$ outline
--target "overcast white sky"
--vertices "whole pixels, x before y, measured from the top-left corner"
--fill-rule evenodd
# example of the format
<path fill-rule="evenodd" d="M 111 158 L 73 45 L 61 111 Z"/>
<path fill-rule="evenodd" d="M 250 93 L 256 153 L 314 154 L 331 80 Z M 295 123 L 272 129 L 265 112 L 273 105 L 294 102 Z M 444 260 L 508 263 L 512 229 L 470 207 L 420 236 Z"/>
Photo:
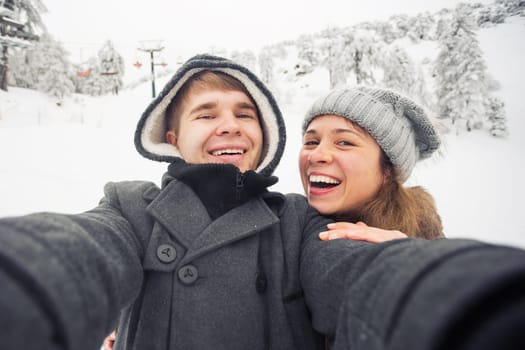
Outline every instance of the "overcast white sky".
<path fill-rule="evenodd" d="M 69 49 L 73 60 L 80 56 L 84 59 L 89 56 L 88 52 L 99 49 L 104 41 L 109 39 L 119 46 L 132 48 L 136 47 L 139 40 L 162 39 L 168 52 L 203 52 L 214 46 L 231 50 L 257 49 L 265 45 L 296 37 L 304 33 L 319 31 L 329 26 L 343 26 L 369 20 L 385 19 L 394 14 L 415 14 L 426 11 L 433 12 L 445 7 L 452 8 L 461 1 L 455 0 L 378 0 L 374 1 L 330 0 L 270 0 L 260 1 L 238 0 L 158 0 L 139 1 L 119 0 L 42 0 L 49 11 L 43 16 L 48 30 Z M 493 1 L 488 0 L 475 2 L 488 3 Z"/>

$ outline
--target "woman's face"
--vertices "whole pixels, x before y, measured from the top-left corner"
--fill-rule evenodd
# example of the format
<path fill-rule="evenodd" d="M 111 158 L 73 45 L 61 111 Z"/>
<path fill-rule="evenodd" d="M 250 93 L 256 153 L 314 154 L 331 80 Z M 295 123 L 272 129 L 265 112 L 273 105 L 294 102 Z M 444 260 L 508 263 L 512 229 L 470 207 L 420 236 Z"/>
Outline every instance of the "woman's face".
<path fill-rule="evenodd" d="M 303 187 L 310 204 L 324 215 L 342 214 L 355 211 L 374 197 L 384 182 L 384 176 L 381 167 L 381 150 L 378 144 L 364 129 L 344 118 L 336 115 L 323 115 L 313 119 L 309 125 L 303 137 L 303 146 L 300 152 L 299 165 Z"/>

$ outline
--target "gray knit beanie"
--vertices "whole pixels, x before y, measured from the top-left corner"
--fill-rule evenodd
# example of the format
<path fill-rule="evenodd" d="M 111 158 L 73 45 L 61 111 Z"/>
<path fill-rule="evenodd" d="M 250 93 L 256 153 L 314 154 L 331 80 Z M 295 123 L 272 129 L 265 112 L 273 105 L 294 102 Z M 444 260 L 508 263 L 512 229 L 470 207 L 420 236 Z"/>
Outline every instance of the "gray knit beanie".
<path fill-rule="evenodd" d="M 409 99 L 389 90 L 364 87 L 334 89 L 316 100 L 307 113 L 303 123 L 303 133 L 305 132 L 309 124 L 316 116 L 333 114 L 344 117 L 364 128 L 377 142 L 393 164 L 401 181 L 406 181 L 418 160 L 428 158 L 433 152 L 439 148 L 440 140 L 436 130 L 422 108 Z"/>
<path fill-rule="evenodd" d="M 178 149 L 165 140 L 166 126 L 165 113 L 170 103 L 182 86 L 194 75 L 204 70 L 223 72 L 235 78 L 243 84 L 255 102 L 260 113 L 260 121 L 263 132 L 263 153 L 261 161 L 256 171 L 264 175 L 271 175 L 280 161 L 284 150 L 286 138 L 285 126 L 282 115 L 272 94 L 260 80 L 247 68 L 225 58 L 208 55 L 198 55 L 191 58 L 181 66 L 155 99 L 148 106 L 139 121 L 135 133 L 135 146 L 139 153 L 147 158 L 158 161 L 172 162 L 181 156 Z"/>

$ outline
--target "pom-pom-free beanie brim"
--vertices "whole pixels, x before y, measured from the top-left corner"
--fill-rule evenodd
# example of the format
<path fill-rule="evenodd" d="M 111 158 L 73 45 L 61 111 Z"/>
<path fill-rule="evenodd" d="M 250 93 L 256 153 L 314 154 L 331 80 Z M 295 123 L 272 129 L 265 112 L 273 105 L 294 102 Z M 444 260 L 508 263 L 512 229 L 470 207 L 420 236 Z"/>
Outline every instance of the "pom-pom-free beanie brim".
<path fill-rule="evenodd" d="M 336 115 L 346 118 L 364 128 L 376 141 L 387 155 L 397 171 L 400 180 L 405 181 L 409 177 L 416 162 L 421 159 L 428 158 L 435 150 L 439 148 L 440 142 L 437 132 L 422 108 L 409 99 L 389 90 L 360 87 L 333 90 L 317 99 L 308 111 L 303 122 L 303 133 L 314 118 L 321 115 Z"/>
<path fill-rule="evenodd" d="M 280 161 L 284 150 L 286 138 L 285 125 L 280 111 L 272 94 L 258 78 L 246 68 L 232 61 L 219 57 L 207 55 L 197 55 L 185 62 L 178 70 L 156 98 L 149 105 L 139 120 L 135 134 L 135 146 L 139 153 L 147 158 L 158 161 L 172 162 L 181 156 L 178 149 L 165 140 L 166 126 L 165 113 L 170 103 L 182 86 L 194 75 L 204 70 L 217 71 L 228 74 L 241 82 L 246 88 L 257 105 L 260 115 L 260 120 L 263 132 L 263 157 L 256 171 L 264 175 L 271 175 Z"/>

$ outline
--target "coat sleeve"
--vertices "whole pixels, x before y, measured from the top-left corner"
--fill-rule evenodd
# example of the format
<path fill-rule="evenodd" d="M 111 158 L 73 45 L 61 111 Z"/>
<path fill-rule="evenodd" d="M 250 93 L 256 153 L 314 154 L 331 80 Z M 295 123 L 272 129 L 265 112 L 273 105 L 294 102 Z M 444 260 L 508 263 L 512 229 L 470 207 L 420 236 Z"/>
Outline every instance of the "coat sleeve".
<path fill-rule="evenodd" d="M 106 189 L 106 196 L 98 207 L 88 212 L 76 215 L 66 215 L 50 213 L 40 213 L 14 218 L 5 218 L 0 220 L 0 323 L 0 349 L 95 349 L 99 347 L 103 338 L 116 325 L 120 310 L 131 303 L 139 292 L 143 276 L 141 262 L 142 248 L 131 225 L 120 212 L 115 186 L 109 185 Z"/>
<path fill-rule="evenodd" d="M 307 303 L 311 311 L 314 328 L 327 335 L 332 349 L 376 350 L 383 349 L 491 349 L 498 348 L 513 349 L 525 343 L 525 251 L 514 248 L 487 244 L 471 240 L 443 239 L 432 241 L 416 239 L 406 239 L 374 244 L 343 239 L 324 242 L 317 238 L 318 229 L 307 220 L 301 258 L 301 278 Z M 306 215 L 315 218 L 315 213 Z"/>

